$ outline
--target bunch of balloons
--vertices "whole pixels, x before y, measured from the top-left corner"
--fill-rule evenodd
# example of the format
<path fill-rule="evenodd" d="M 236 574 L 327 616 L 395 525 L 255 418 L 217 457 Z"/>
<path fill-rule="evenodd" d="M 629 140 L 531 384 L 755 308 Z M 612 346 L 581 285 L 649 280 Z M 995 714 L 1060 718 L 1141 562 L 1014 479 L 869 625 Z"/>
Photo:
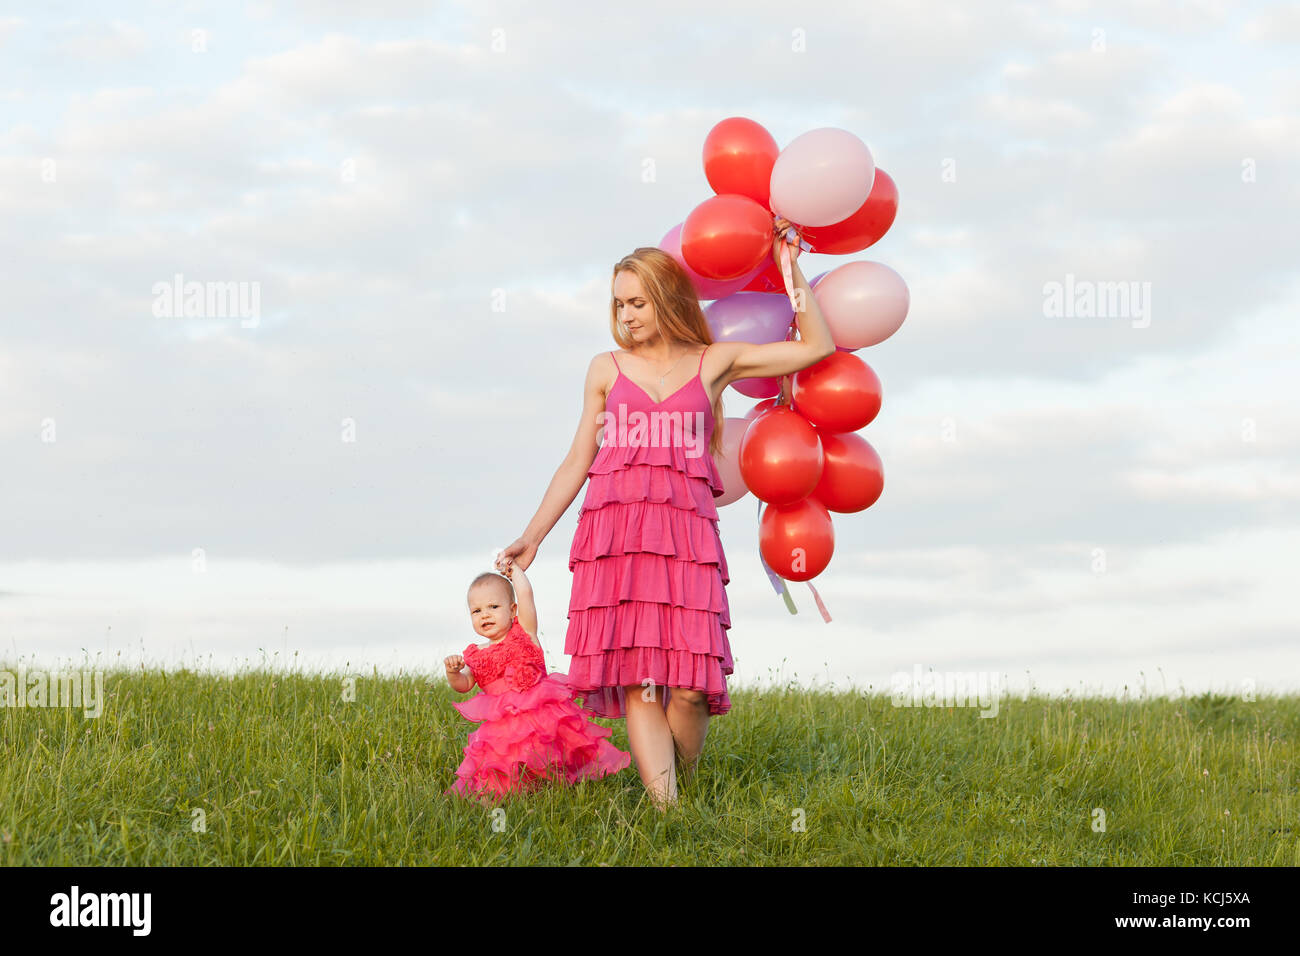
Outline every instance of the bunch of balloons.
<path fill-rule="evenodd" d="M 759 501 L 760 559 L 791 611 L 795 610 L 781 580 L 810 582 L 828 566 L 835 546 L 830 512 L 851 513 L 868 509 L 883 493 L 882 460 L 858 432 L 875 418 L 881 407 L 881 382 L 870 366 L 853 352 L 885 340 L 901 326 L 909 307 L 909 292 L 900 275 L 882 262 L 853 261 L 818 276 L 809 283 L 836 345 L 836 353 L 790 377 L 739 380 L 731 386 L 748 397 L 763 399 L 743 418 L 725 418 L 722 456 L 715 460 L 727 491 L 716 503 L 725 506 L 752 492 Z M 894 181 L 876 165 L 868 147 L 850 131 L 834 128 L 812 129 L 781 149 L 762 125 L 741 116 L 719 121 L 706 138 L 703 154 L 705 176 L 716 194 L 700 204 L 659 243 L 689 274 L 701 300 L 713 300 L 705 310 L 715 341 L 780 342 L 795 335 L 792 290 L 771 258 L 774 214 L 795 223 L 804 248 L 820 254 L 851 254 L 871 246 L 888 231 L 897 214 L 898 194 Z M 831 620 L 814 587 L 809 583 L 824 619 Z"/>

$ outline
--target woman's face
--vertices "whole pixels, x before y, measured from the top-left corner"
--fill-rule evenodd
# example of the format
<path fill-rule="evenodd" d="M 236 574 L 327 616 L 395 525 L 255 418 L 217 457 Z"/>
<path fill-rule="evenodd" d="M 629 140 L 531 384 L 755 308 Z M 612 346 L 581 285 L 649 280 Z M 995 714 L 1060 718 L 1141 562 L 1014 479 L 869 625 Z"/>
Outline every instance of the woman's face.
<path fill-rule="evenodd" d="M 638 276 L 633 272 L 624 270 L 618 273 L 615 278 L 613 288 L 614 302 L 618 319 L 625 331 L 628 339 L 635 345 L 651 340 L 658 332 L 653 304 L 645 294 Z"/>

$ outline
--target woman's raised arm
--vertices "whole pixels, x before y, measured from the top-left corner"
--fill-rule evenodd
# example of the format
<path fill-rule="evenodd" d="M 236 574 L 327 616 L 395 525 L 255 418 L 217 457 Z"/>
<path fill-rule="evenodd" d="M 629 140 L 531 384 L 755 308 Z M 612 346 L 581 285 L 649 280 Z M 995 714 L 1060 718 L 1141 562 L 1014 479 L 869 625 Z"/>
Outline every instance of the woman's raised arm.
<path fill-rule="evenodd" d="M 810 366 L 832 354 L 836 349 L 829 328 L 798 263 L 799 246 L 791 244 L 791 269 L 796 298 L 802 307 L 794 317 L 800 336 L 800 340 L 761 344 L 738 342 L 718 342 L 712 349 L 722 357 L 718 360 L 724 369 L 720 380 L 723 387 L 738 379 L 773 377 L 794 373 Z M 777 235 L 773 243 L 773 256 L 779 266 L 779 253 L 784 240 L 782 233 L 789 224 L 787 220 L 776 219 Z"/>
<path fill-rule="evenodd" d="M 601 428 L 600 413 L 605 410 L 605 382 L 608 378 L 607 353 L 600 353 L 591 360 L 586 375 L 582 413 L 571 447 L 555 473 L 534 516 L 521 536 L 502 552 L 501 558 L 512 558 L 520 568 L 526 570 L 533 560 L 542 541 L 573 502 L 587 477 L 587 473 L 599 449 L 598 438 Z"/>

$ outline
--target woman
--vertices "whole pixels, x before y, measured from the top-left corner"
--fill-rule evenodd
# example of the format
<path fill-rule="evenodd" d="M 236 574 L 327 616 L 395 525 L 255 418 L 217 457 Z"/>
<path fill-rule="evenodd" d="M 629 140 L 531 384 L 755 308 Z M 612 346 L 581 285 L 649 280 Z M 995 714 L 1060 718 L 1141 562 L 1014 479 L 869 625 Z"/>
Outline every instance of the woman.
<path fill-rule="evenodd" d="M 688 275 L 669 255 L 655 248 L 639 248 L 614 266 L 610 329 L 621 351 L 599 353 L 587 367 L 582 414 L 575 438 L 524 533 L 502 554 L 527 570 L 543 540 L 590 477 L 568 561 L 574 575 L 565 652 L 572 657 L 569 684 L 585 696 L 584 707 L 602 717 L 626 717 L 630 749 L 645 787 L 658 809 L 677 802 L 677 765 L 691 773 L 700 757 L 711 715 L 728 712 L 726 675 L 732 673 L 726 586 L 729 578 L 712 499 L 724 493 L 713 455 L 721 449 L 722 391 L 737 379 L 782 376 L 809 367 L 835 351 L 829 330 L 797 261 L 799 245 L 791 244 L 792 275 L 801 309 L 796 316 L 801 340 L 776 343 L 714 342 Z M 663 443 L 618 430 L 618 421 L 631 422 L 639 411 L 648 419 L 703 423 L 689 445 L 681 429 Z M 778 263 L 788 221 L 777 217 L 773 256 Z"/>

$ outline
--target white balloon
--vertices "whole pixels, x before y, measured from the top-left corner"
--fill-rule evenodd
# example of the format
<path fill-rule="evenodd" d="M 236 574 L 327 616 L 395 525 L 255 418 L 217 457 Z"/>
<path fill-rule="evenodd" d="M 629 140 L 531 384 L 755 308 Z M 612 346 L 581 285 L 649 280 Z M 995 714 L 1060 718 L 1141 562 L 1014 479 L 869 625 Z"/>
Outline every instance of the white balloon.
<path fill-rule="evenodd" d="M 814 297 L 823 314 L 836 346 L 850 351 L 880 343 L 896 332 L 906 317 L 910 304 L 910 294 L 905 282 L 897 272 L 883 263 L 871 261 L 853 261 L 838 267 L 825 276 L 814 290 Z"/>
<path fill-rule="evenodd" d="M 874 179 L 875 165 L 871 152 L 864 142 L 849 131 L 832 127 L 825 127 L 809 131 L 796 138 L 780 153 L 773 168 L 770 181 L 770 207 L 777 215 L 801 226 L 822 226 L 844 221 L 859 209 L 869 196 Z"/>

